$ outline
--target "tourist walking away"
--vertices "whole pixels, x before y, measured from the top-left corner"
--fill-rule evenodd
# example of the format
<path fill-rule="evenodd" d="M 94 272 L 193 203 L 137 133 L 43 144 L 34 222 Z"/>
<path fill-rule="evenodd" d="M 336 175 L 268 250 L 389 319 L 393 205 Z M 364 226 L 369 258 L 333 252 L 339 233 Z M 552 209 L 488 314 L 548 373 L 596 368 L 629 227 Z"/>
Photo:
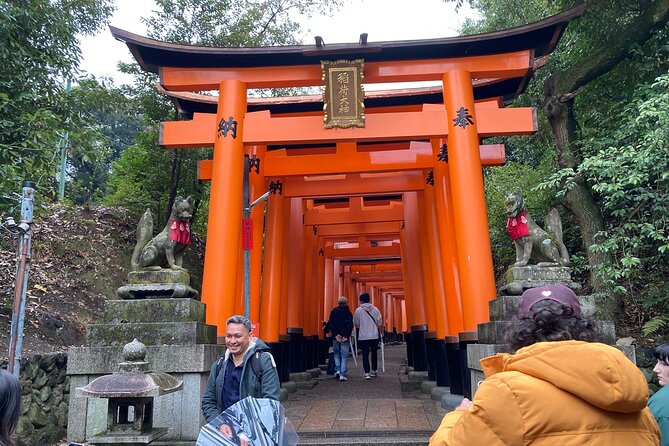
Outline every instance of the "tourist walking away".
<path fill-rule="evenodd" d="M 513 321 L 507 334 L 507 341 L 517 353 L 503 353 L 480 360 L 486 378 L 479 386 L 471 402 L 465 398 L 459 407 L 447 414 L 430 440 L 430 446 L 497 445 L 501 446 L 530 445 L 554 446 L 575 445 L 603 446 L 618 445 L 659 445 L 659 428 L 646 404 L 648 399 L 648 384 L 640 371 L 619 349 L 593 341 L 596 335 L 591 321 L 583 317 L 577 296 L 564 285 L 550 285 L 526 290 L 521 297 L 517 321 Z"/>
<path fill-rule="evenodd" d="M 227 349 L 223 357 L 212 364 L 204 396 L 202 402 L 202 410 L 207 423 L 211 422 L 228 407 L 249 396 L 256 398 L 270 398 L 278 401 L 280 394 L 280 383 L 274 360 L 267 345 L 251 335 L 251 322 L 244 316 L 236 315 L 229 318 L 226 322 L 226 333 L 225 340 Z M 224 437 L 229 438 L 233 435 L 231 427 L 225 423 L 217 427 Z"/>
<path fill-rule="evenodd" d="M 649 399 L 648 406 L 658 423 L 661 434 L 661 446 L 669 446 L 669 353 L 669 344 L 663 344 L 655 348 L 654 355 L 657 361 L 653 371 L 657 376 L 661 389 L 658 391 Z"/>
<path fill-rule="evenodd" d="M 338 298 L 338 306 L 331 310 L 327 326 L 331 333 L 333 340 L 333 351 L 335 370 L 334 377 L 340 381 L 347 381 L 347 363 L 349 351 L 350 339 L 353 328 L 353 316 L 347 304 L 347 299 L 344 295 Z"/>
<path fill-rule="evenodd" d="M 380 311 L 374 305 L 370 303 L 370 297 L 368 293 L 363 293 L 358 297 L 361 303 L 354 313 L 353 321 L 355 326 L 358 331 L 358 344 L 362 351 L 362 356 L 364 373 L 363 378 L 370 379 L 377 376 L 377 351 L 380 339 L 380 328 L 382 324 L 382 319 Z M 371 354 L 371 369 L 370 366 L 370 352 Z"/>
<path fill-rule="evenodd" d="M 17 426 L 21 410 L 21 387 L 17 378 L 3 368 L 0 372 L 0 446 L 14 446 L 15 443 L 11 437 Z"/>

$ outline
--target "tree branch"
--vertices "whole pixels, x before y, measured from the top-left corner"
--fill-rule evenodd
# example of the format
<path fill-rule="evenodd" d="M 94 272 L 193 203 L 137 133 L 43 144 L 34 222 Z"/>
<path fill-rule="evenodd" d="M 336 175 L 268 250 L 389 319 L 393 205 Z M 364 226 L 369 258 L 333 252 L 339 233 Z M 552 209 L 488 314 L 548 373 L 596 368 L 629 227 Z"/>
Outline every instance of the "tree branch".
<path fill-rule="evenodd" d="M 654 31 L 663 27 L 669 22 L 669 0 L 659 0 L 646 3 L 646 8 L 631 22 L 625 28 L 615 30 L 608 41 L 596 47 L 589 57 L 585 57 L 568 69 L 554 73 L 547 80 L 545 84 L 545 92 L 547 96 L 558 96 L 572 92 L 586 85 L 593 80 L 606 73 L 629 56 L 629 49 L 635 45 L 641 45 L 649 39 Z"/>

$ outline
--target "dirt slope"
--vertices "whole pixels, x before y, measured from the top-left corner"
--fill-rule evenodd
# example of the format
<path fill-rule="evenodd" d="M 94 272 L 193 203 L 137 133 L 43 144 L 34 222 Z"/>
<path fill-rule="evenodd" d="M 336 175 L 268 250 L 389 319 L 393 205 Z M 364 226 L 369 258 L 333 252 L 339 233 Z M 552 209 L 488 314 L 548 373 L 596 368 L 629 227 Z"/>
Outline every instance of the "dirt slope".
<path fill-rule="evenodd" d="M 125 283 L 135 239 L 136 218 L 122 208 L 104 207 L 75 207 L 53 206 L 45 209 L 36 209 L 33 230 L 33 242 L 28 284 L 23 350 L 23 356 L 56 351 L 65 351 L 68 347 L 83 345 L 85 338 L 85 325 L 100 319 L 106 298 L 116 298 L 116 289 Z M 0 232 L 0 332 L 0 358 L 7 357 L 8 340 L 15 288 L 16 256 L 17 241 L 7 232 Z M 194 242 L 188 251 L 185 262 L 195 280 L 192 285 L 199 290 L 202 264 L 203 243 L 194 236 Z"/>

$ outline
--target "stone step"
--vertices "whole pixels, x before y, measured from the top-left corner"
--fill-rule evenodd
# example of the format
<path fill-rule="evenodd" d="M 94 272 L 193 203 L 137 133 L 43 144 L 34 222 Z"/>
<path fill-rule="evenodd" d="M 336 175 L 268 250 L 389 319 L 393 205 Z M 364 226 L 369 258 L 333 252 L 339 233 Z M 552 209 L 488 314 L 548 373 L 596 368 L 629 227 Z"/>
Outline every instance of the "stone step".
<path fill-rule="evenodd" d="M 216 344 L 216 326 L 206 324 L 198 322 L 161 322 L 159 323 L 136 323 L 114 324 L 88 324 L 86 332 L 86 345 L 90 347 L 122 346 L 136 338 L 146 345 L 175 345 L 198 344 Z"/>
<path fill-rule="evenodd" d="M 167 298 L 165 299 L 121 300 L 109 300 L 105 302 L 105 309 L 103 321 L 107 323 L 114 323 L 119 324 L 123 323 L 146 322 L 204 322 L 205 318 L 205 305 L 198 301 L 193 299 L 177 298 Z"/>
<path fill-rule="evenodd" d="M 401 389 L 403 392 L 420 391 L 423 382 L 428 380 L 428 371 L 415 371 L 411 370 L 406 374 L 402 373 L 398 374 Z"/>
<path fill-rule="evenodd" d="M 363 445 L 382 445 L 405 446 L 426 446 L 433 431 L 422 430 L 410 431 L 377 431 L 363 430 L 365 431 L 315 432 L 302 432 L 298 433 L 300 439 L 299 444 L 304 445 L 332 446 Z"/>

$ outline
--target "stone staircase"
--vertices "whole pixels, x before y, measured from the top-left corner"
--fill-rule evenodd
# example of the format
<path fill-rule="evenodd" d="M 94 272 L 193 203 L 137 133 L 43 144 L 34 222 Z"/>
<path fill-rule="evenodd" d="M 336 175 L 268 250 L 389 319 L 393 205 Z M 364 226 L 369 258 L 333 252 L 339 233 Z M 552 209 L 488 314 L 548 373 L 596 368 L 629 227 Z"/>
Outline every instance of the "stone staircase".
<path fill-rule="evenodd" d="M 382 445 L 405 446 L 423 446 L 427 445 L 430 437 L 433 433 L 433 430 L 417 431 L 376 431 L 362 430 L 360 431 L 324 432 L 317 432 L 301 433 L 299 444 L 304 445 L 332 446 L 363 445 Z"/>

